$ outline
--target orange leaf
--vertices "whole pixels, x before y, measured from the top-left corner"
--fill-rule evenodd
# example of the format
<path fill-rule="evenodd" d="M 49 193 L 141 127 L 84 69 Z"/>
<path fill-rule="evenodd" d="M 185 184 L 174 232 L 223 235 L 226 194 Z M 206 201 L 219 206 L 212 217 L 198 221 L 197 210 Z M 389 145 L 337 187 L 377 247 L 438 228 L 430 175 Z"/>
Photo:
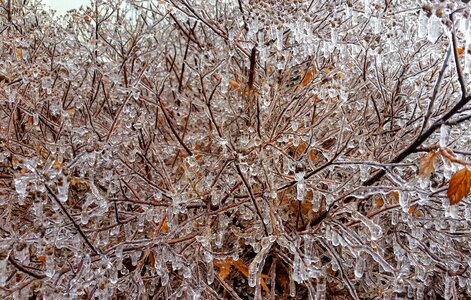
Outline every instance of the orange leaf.
<path fill-rule="evenodd" d="M 458 47 L 457 50 L 458 54 L 461 55 L 463 54 L 464 50 L 462 47 Z"/>
<path fill-rule="evenodd" d="M 249 277 L 248 267 L 240 260 L 236 260 L 238 261 L 233 261 L 233 266 L 237 268 L 246 278 L 250 278 Z M 261 277 L 260 284 L 262 288 L 267 294 L 271 292 L 270 291 L 267 286 L 263 279 L 265 278 L 269 278 L 269 276 L 267 275 L 261 274 Z"/>
<path fill-rule="evenodd" d="M 218 267 L 219 269 L 219 275 L 223 281 L 230 273 L 231 269 L 231 266 L 233 262 L 233 260 L 232 258 L 228 258 L 224 260 L 218 260 L 213 261 L 214 265 Z"/>
<path fill-rule="evenodd" d="M 167 234 L 168 232 L 168 225 L 166 219 L 162 225 L 161 231 L 163 234 Z"/>
<path fill-rule="evenodd" d="M 426 178 L 430 177 L 433 172 L 435 171 L 437 159 L 438 159 L 439 152 L 429 152 L 420 159 L 419 170 L 419 176 L 425 178 Z"/>
<path fill-rule="evenodd" d="M 300 84 L 301 87 L 304 87 L 310 83 L 312 79 L 313 75 L 313 70 L 312 72 L 311 70 L 307 72 L 304 77 L 301 83 Z"/>
<path fill-rule="evenodd" d="M 465 168 L 455 173 L 451 178 L 448 189 L 447 193 L 447 197 L 449 198 L 451 206 L 458 203 L 469 193 L 471 186 L 471 172 L 466 166 Z"/>

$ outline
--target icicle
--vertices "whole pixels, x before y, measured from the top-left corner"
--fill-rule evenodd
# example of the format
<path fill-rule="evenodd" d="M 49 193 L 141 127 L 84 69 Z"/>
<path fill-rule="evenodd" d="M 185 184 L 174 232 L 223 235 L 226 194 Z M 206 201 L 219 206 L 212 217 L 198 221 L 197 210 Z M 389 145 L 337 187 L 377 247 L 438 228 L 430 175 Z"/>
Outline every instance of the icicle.
<path fill-rule="evenodd" d="M 276 33 L 276 46 L 278 51 L 281 51 L 283 48 L 283 33 L 282 29 L 278 29 Z"/>
<path fill-rule="evenodd" d="M 427 36 L 428 32 L 428 19 L 425 13 L 421 10 L 419 15 L 418 22 L 418 30 L 417 32 L 418 38 L 423 38 Z"/>
<path fill-rule="evenodd" d="M 317 295 L 316 299 L 323 299 L 325 298 L 326 288 L 326 282 L 325 278 L 318 278 L 317 283 Z"/>
<path fill-rule="evenodd" d="M 471 43 L 467 44 L 466 49 L 464 49 L 464 67 L 464 71 L 466 74 L 470 74 L 471 72 Z"/>
<path fill-rule="evenodd" d="M 291 297 L 295 297 L 296 295 L 296 285 L 292 275 L 290 276 L 289 289 L 289 293 Z"/>
<path fill-rule="evenodd" d="M 452 295 L 452 287 L 454 284 L 454 280 L 448 275 L 446 275 L 444 282 L 444 299 L 448 300 L 451 299 Z"/>
<path fill-rule="evenodd" d="M 312 204 L 312 209 L 314 212 L 318 212 L 320 208 L 320 204 L 321 200 L 320 197 L 320 193 L 316 191 L 313 191 Z"/>
<path fill-rule="evenodd" d="M 437 41 L 443 30 L 441 20 L 435 15 L 433 15 L 429 18 L 428 23 L 428 33 L 427 37 L 428 39 L 431 43 L 435 43 Z"/>
<path fill-rule="evenodd" d="M 357 279 L 360 279 L 363 275 L 365 267 L 365 261 L 361 256 L 357 258 L 354 270 L 354 274 Z"/>
<path fill-rule="evenodd" d="M 451 129 L 451 127 L 447 125 L 443 124 L 440 129 L 440 138 L 439 143 L 440 147 L 446 147 L 448 144 L 449 137 Z"/>
<path fill-rule="evenodd" d="M 297 191 L 297 200 L 299 201 L 303 201 L 305 193 L 305 187 L 306 187 L 304 182 L 303 181 L 296 183 Z"/>
<path fill-rule="evenodd" d="M 262 249 L 258 253 L 249 266 L 249 278 L 248 282 L 249 286 L 254 287 L 260 284 L 261 273 L 265 262 L 265 258 L 266 258 L 270 250 L 272 245 L 276 239 L 275 235 L 262 238 Z"/>
<path fill-rule="evenodd" d="M 207 282 L 210 286 L 214 281 L 214 267 L 212 263 L 208 263 L 207 266 Z"/>
<path fill-rule="evenodd" d="M 371 220 L 360 213 L 359 213 L 355 211 L 351 214 L 354 220 L 359 220 L 368 227 L 369 230 L 371 235 L 371 240 L 378 240 L 382 235 L 383 234 L 381 226 L 380 226 L 376 224 Z"/>
<path fill-rule="evenodd" d="M 57 197 L 59 200 L 59 201 L 63 202 L 63 203 L 67 201 L 68 199 L 69 183 L 66 177 L 62 174 L 61 177 L 62 181 L 62 185 L 59 185 L 58 188 L 58 192 Z"/>
<path fill-rule="evenodd" d="M 7 266 L 7 259 L 3 259 L 1 260 L 0 261 L 0 284 L 1 286 L 5 286 L 6 280 L 7 280 L 9 276 L 8 277 Z"/>
<path fill-rule="evenodd" d="M 407 213 L 409 210 L 409 194 L 406 192 L 403 191 L 398 193 L 399 203 L 403 211 Z"/>

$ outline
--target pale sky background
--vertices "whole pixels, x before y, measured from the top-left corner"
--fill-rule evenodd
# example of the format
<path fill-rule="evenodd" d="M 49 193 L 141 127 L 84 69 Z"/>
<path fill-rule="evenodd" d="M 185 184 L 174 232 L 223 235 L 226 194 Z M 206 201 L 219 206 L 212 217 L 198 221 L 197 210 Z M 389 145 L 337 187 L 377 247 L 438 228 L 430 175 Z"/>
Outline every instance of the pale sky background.
<path fill-rule="evenodd" d="M 64 14 L 69 10 L 74 9 L 78 9 L 82 4 L 85 8 L 85 6 L 90 3 L 90 0 L 41 0 L 53 9 L 57 11 L 57 14 Z"/>

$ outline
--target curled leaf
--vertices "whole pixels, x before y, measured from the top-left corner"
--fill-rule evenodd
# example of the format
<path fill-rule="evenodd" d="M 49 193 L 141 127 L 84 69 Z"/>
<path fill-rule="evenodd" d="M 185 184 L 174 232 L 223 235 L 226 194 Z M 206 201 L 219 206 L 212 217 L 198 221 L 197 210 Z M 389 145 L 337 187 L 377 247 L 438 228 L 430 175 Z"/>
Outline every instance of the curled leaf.
<path fill-rule="evenodd" d="M 447 197 L 448 197 L 451 205 L 454 205 L 458 203 L 469 193 L 471 186 L 471 172 L 466 166 L 465 168 L 455 173 L 451 178 L 448 189 L 447 193 Z"/>
<path fill-rule="evenodd" d="M 419 176 L 425 178 L 429 178 L 434 171 L 435 171 L 436 167 L 437 159 L 438 161 L 439 152 L 429 152 L 420 159 L 419 170 Z"/>

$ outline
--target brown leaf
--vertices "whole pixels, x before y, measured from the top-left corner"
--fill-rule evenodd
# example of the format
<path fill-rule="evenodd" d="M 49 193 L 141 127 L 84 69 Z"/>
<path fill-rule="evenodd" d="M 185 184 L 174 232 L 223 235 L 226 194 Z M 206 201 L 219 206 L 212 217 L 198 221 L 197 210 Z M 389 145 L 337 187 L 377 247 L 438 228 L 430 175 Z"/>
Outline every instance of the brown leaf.
<path fill-rule="evenodd" d="M 311 70 L 307 72 L 304 77 L 301 83 L 300 84 L 301 87 L 304 87 L 310 83 L 312 79 L 313 75 L 313 70 L 312 72 Z"/>
<path fill-rule="evenodd" d="M 420 159 L 419 170 L 419 176 L 425 178 L 429 178 L 434 171 L 435 171 L 437 160 L 438 160 L 439 152 L 429 152 Z"/>
<path fill-rule="evenodd" d="M 458 203 L 469 193 L 471 186 L 471 172 L 466 166 L 465 168 L 455 173 L 451 178 L 448 189 L 447 193 L 447 197 L 449 198 L 451 206 Z"/>
<path fill-rule="evenodd" d="M 309 153 L 309 158 L 311 162 L 314 162 L 317 156 L 316 153 L 317 155 L 317 151 L 315 149 L 311 149 Z"/>

